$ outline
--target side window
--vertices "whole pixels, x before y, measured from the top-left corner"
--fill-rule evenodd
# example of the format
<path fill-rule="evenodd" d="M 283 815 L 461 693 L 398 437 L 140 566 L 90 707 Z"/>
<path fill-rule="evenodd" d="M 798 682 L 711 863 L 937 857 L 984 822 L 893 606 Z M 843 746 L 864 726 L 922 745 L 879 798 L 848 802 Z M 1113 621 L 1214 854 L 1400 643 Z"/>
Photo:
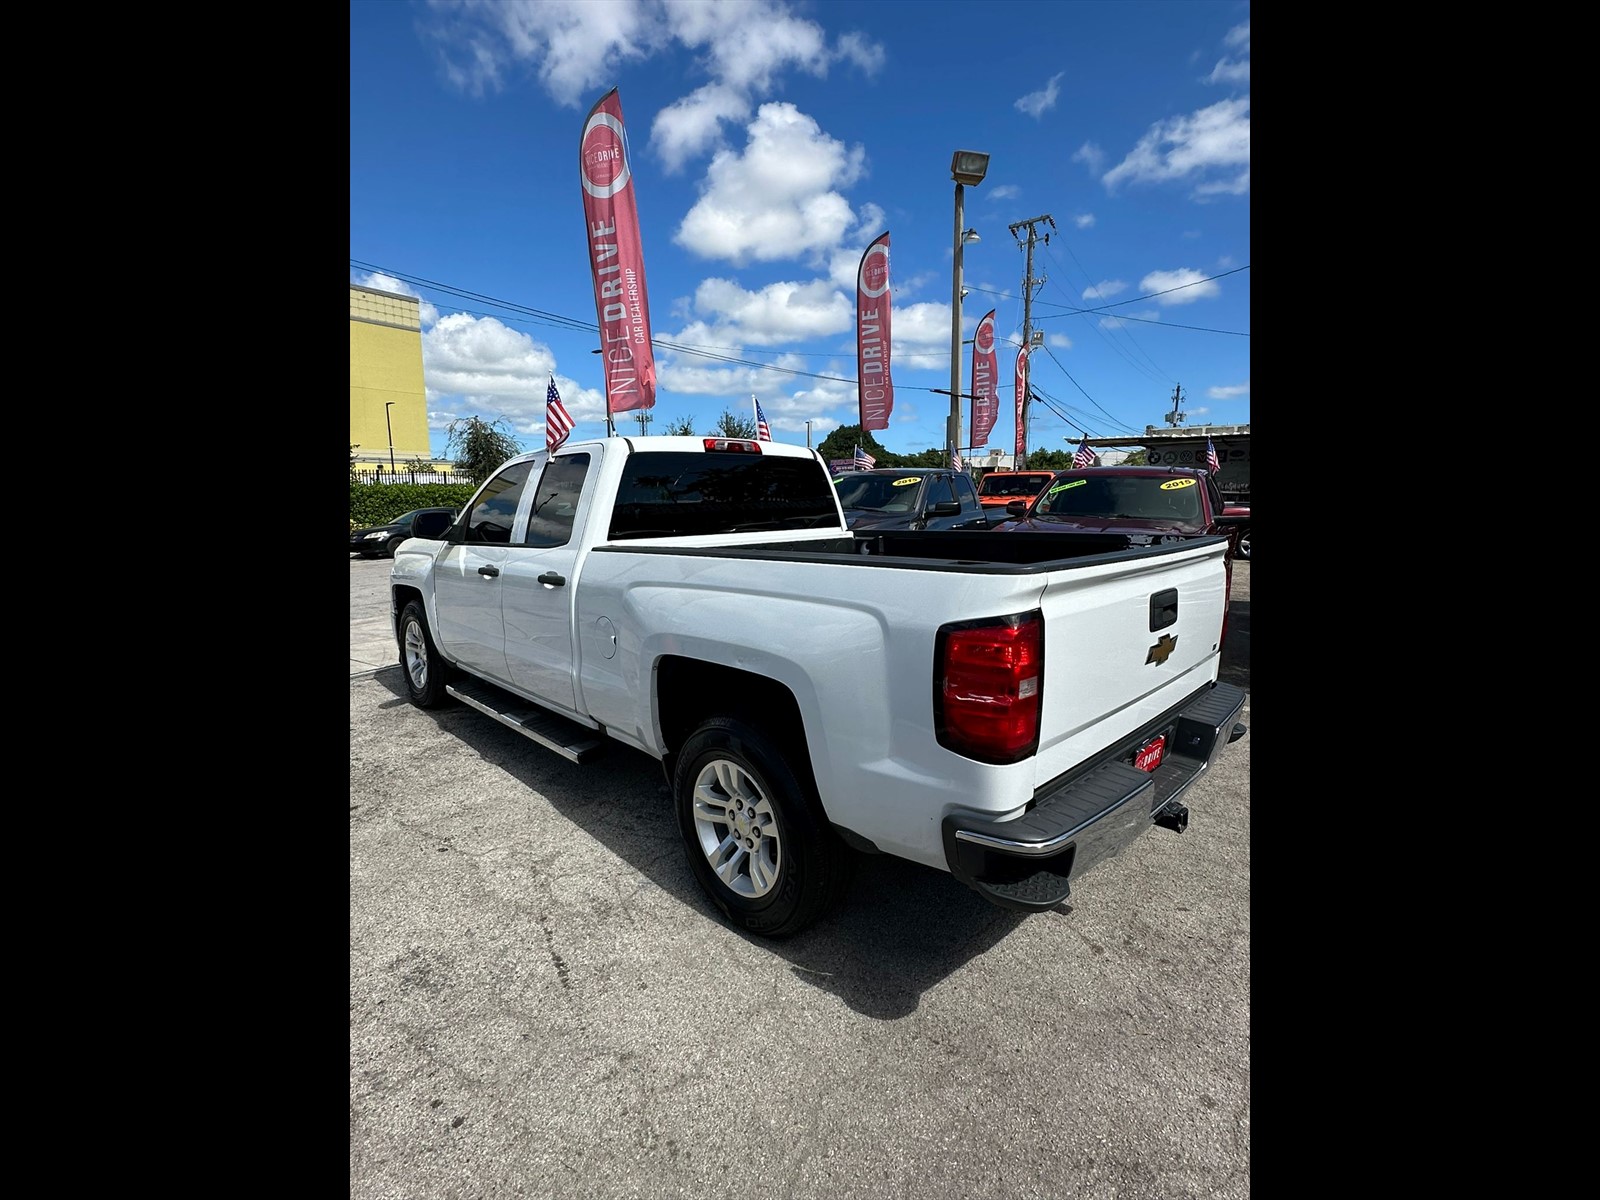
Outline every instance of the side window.
<path fill-rule="evenodd" d="M 571 540 L 577 507 L 590 464 L 590 455 L 585 452 L 550 459 L 537 484 L 524 544 L 533 547 L 553 547 L 567 545 Z"/>
<path fill-rule="evenodd" d="M 929 506 L 942 502 L 955 500 L 956 498 L 950 476 L 940 476 L 930 480 L 930 488 L 927 502 Z"/>
<path fill-rule="evenodd" d="M 464 518 L 464 541 L 468 544 L 492 544 L 509 545 L 517 508 L 533 464 L 525 462 L 505 468 L 488 483 Z"/>
<path fill-rule="evenodd" d="M 973 508 L 979 505 L 977 494 L 970 477 L 963 474 L 955 477 L 957 495 L 964 508 Z"/>

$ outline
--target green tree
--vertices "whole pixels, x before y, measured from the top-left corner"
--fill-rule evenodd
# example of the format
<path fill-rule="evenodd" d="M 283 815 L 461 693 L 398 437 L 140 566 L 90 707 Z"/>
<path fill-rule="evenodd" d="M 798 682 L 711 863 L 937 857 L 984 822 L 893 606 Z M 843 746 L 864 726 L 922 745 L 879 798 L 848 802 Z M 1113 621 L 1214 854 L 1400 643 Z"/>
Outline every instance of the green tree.
<path fill-rule="evenodd" d="M 1062 470 L 1070 468 L 1075 450 L 1069 451 L 1058 449 L 1030 451 L 1027 457 L 1027 470 Z"/>
<path fill-rule="evenodd" d="M 1124 461 L 1124 465 L 1149 465 L 1146 449 L 1141 448 L 1128 456 Z"/>
<path fill-rule="evenodd" d="M 713 429 L 713 433 L 728 438 L 754 439 L 756 434 L 756 426 L 753 416 L 739 416 L 725 409 Z"/>
<path fill-rule="evenodd" d="M 453 457 L 454 466 L 465 475 L 475 487 L 485 481 L 506 461 L 522 452 L 519 444 L 512 435 L 506 418 L 500 417 L 488 422 L 474 416 L 452 421 L 448 424 L 446 454 Z"/>
<path fill-rule="evenodd" d="M 879 467 L 902 465 L 900 456 L 886 450 L 859 424 L 837 426 L 816 448 L 825 462 L 835 459 L 852 459 L 857 444 L 873 457 Z"/>
<path fill-rule="evenodd" d="M 356 452 L 359 444 L 350 444 L 349 473 L 352 480 L 356 478 Z"/>
<path fill-rule="evenodd" d="M 910 455 L 902 456 L 902 461 L 897 465 L 926 468 L 941 468 L 949 465 L 949 456 L 947 450 L 943 448 L 933 447 Z"/>
<path fill-rule="evenodd" d="M 693 417 L 684 417 L 668 423 L 665 434 L 671 435 L 694 436 Z"/>

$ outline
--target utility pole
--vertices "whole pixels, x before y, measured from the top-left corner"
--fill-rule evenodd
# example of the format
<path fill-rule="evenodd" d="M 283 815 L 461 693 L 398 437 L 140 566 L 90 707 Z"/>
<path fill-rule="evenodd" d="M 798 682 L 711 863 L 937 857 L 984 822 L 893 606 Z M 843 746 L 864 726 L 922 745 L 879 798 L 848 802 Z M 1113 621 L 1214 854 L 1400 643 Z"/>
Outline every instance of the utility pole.
<path fill-rule="evenodd" d="M 640 428 L 640 435 L 645 437 L 648 433 L 648 426 L 653 418 L 651 414 L 648 410 L 642 409 L 636 413 L 635 419 L 639 422 Z"/>
<path fill-rule="evenodd" d="M 1173 408 L 1165 417 L 1166 423 L 1175 427 L 1183 422 L 1186 415 L 1180 411 L 1180 406 L 1182 397 L 1181 390 L 1181 385 L 1175 385 L 1173 396 Z"/>
<path fill-rule="evenodd" d="M 1047 223 L 1052 231 L 1056 226 L 1052 216 L 1044 214 L 1039 216 L 1014 223 L 1008 228 L 1021 243 L 1019 230 L 1027 227 L 1025 276 L 1023 282 L 1024 324 L 1023 329 L 1023 346 L 1030 356 L 1036 339 L 1031 326 L 1031 299 L 1034 289 L 1044 284 L 1048 276 L 1033 277 L 1033 251 L 1038 236 L 1035 227 L 1038 223 Z M 1026 469 L 1028 400 L 1031 388 L 1024 394 L 1022 411 L 1018 416 L 1018 440 L 1021 444 L 1023 453 L 1014 465 L 1017 470 Z M 1051 233 L 1047 231 L 1043 236 L 1045 244 L 1049 244 Z"/>

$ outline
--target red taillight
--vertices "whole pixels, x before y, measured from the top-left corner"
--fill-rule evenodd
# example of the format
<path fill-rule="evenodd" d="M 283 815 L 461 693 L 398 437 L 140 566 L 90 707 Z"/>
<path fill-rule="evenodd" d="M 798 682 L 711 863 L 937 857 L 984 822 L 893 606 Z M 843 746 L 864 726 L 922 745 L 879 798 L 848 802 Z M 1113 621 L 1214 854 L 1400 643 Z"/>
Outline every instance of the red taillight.
<path fill-rule="evenodd" d="M 761 454 L 759 442 L 752 440 L 708 437 L 703 439 L 704 449 L 708 451 L 723 451 L 740 452 Z"/>
<path fill-rule="evenodd" d="M 1012 763 L 1027 757 L 1037 750 L 1042 706 L 1043 658 L 1043 615 L 1036 611 L 982 622 L 959 623 L 942 627 L 937 635 L 935 653 L 934 712 L 937 739 L 942 746 L 970 758 L 989 763 Z"/>

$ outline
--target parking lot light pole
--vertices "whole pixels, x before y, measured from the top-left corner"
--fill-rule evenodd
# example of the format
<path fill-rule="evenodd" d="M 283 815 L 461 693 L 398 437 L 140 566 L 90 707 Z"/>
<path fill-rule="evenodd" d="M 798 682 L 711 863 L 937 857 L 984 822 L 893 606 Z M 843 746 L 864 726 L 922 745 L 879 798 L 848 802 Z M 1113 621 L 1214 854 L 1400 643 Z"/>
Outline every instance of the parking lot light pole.
<path fill-rule="evenodd" d="M 990 156 L 986 153 L 958 150 L 953 155 L 951 167 L 952 177 L 955 182 L 954 205 L 951 353 L 950 358 L 950 413 L 947 425 L 947 452 L 949 464 L 953 466 L 958 456 L 961 424 L 960 345 L 963 257 L 963 248 L 966 241 L 977 240 L 976 232 L 963 230 L 964 187 L 978 185 L 985 177 Z"/>
<path fill-rule="evenodd" d="M 395 402 L 385 402 L 386 427 L 388 431 L 389 454 L 391 469 L 391 474 L 395 474 L 394 449 L 392 431 L 392 423 L 390 415 L 390 410 Z"/>

